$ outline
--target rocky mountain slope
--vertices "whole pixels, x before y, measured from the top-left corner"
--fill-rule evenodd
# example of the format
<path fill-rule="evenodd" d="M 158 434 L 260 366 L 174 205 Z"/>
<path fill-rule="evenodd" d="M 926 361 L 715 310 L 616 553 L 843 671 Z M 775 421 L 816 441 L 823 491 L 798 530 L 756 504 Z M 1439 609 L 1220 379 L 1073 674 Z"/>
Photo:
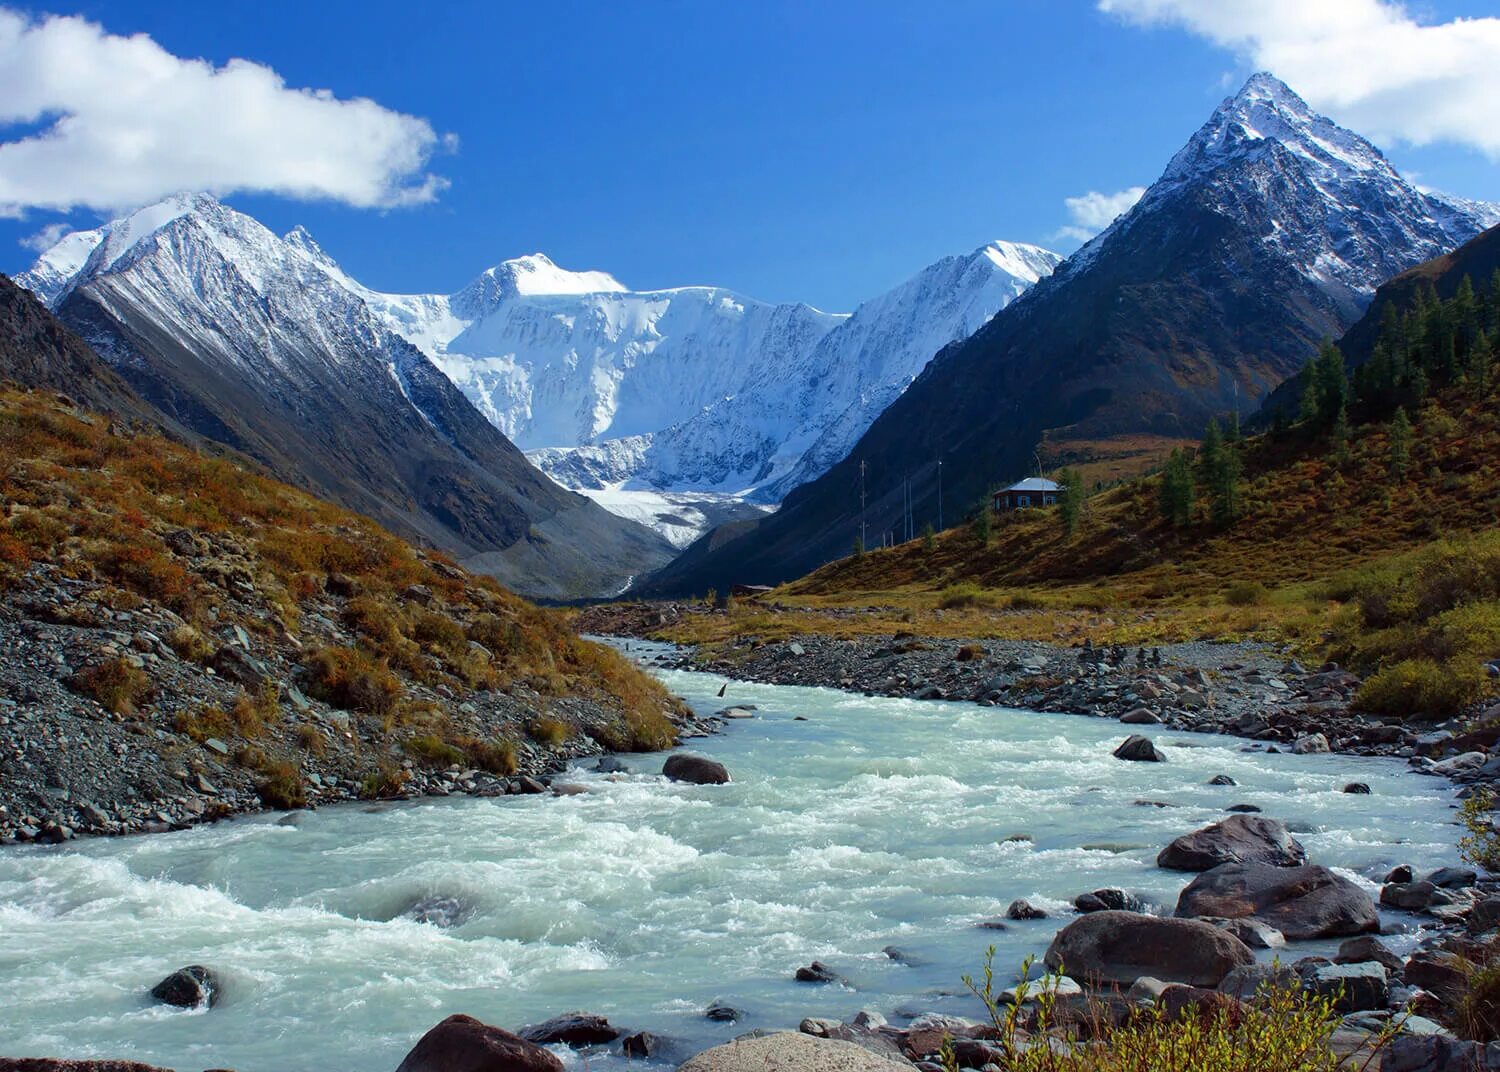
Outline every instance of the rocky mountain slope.
<path fill-rule="evenodd" d="M 252 219 L 202 195 L 174 198 L 91 232 L 66 238 L 17 281 L 36 292 L 141 395 L 179 425 L 251 456 L 277 475 L 443 549 L 527 595 L 561 598 L 619 591 L 633 575 L 670 557 L 666 541 L 549 482 L 413 345 L 390 330 L 300 234 L 282 241 Z"/>
<path fill-rule="evenodd" d="M 0 274 L 0 378 L 30 388 L 43 388 L 63 393 L 94 411 L 159 425 L 163 416 L 137 395 L 121 377 L 43 307 L 34 296 L 8 278 Z"/>
<path fill-rule="evenodd" d="M 1143 436 L 1191 439 L 1211 416 L 1238 408 L 1243 413 L 1302 365 L 1321 338 L 1339 335 L 1360 316 L 1379 282 L 1458 245 L 1496 221 L 1496 208 L 1424 194 L 1398 175 L 1374 146 L 1311 111 L 1286 85 L 1261 73 L 1220 106 L 1130 211 L 971 337 L 941 353 L 874 424 L 841 464 L 789 496 L 781 510 L 739 540 L 652 579 L 646 591 L 683 592 L 739 581 L 783 581 L 846 553 L 860 529 L 860 465 L 865 465 L 869 531 L 883 531 L 902 514 L 903 481 L 911 478 L 918 524 L 938 518 L 936 464 L 943 459 L 949 519 L 975 503 L 988 486 L 1032 471 L 1038 450 L 1081 456 Z"/>
<path fill-rule="evenodd" d="M 0 497 L 0 644 L 7 656 L 0 668 L 0 843 L 175 827 L 244 810 L 429 792 L 540 792 L 535 780 L 570 754 L 665 746 L 682 712 L 653 681 L 608 649 L 578 639 L 558 613 L 540 610 L 436 553 L 418 550 L 371 522 L 237 465 L 126 425 L 45 390 L 0 390 Z"/>

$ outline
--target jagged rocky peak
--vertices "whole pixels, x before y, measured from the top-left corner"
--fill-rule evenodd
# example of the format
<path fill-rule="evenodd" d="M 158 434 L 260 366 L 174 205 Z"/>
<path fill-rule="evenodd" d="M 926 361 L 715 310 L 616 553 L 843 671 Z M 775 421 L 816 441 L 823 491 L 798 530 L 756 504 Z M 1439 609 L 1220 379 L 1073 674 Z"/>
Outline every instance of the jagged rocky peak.
<path fill-rule="evenodd" d="M 1163 181 L 1184 181 L 1236 157 L 1280 145 L 1329 175 L 1382 173 L 1394 178 L 1395 173 L 1378 148 L 1358 135 L 1317 114 L 1291 88 L 1268 72 L 1254 74 L 1235 96 L 1226 99 L 1203 126 L 1173 158 L 1163 176 Z"/>

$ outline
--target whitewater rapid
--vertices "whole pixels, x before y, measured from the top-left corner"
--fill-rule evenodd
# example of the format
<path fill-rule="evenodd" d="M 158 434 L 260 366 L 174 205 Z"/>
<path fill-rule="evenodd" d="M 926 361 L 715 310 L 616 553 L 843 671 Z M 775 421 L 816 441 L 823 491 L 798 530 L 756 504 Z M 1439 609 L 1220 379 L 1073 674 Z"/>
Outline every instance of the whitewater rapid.
<path fill-rule="evenodd" d="M 1115 885 L 1170 906 L 1186 877 L 1154 868 L 1154 854 L 1169 840 L 1248 802 L 1291 824 L 1315 861 L 1345 870 L 1368 887 L 1397 862 L 1426 867 L 1455 862 L 1452 790 L 1446 782 L 1409 773 L 1399 761 L 1323 755 L 1268 755 L 1232 738 L 1155 732 L 1168 764 L 1124 763 L 1109 754 L 1125 733 L 1114 721 L 730 682 L 713 675 L 666 671 L 665 682 L 706 713 L 732 702 L 759 705 L 757 715 L 691 747 L 727 764 L 735 782 L 706 788 L 662 780 L 661 755 L 625 756 L 625 776 L 578 770 L 560 778 L 589 788 L 580 796 L 437 800 L 256 817 L 165 835 L 0 850 L 0 1054 L 127 1057 L 182 1069 L 228 1067 L 243 1072 L 391 1070 L 425 1029 L 455 1011 L 510 1028 L 580 1008 L 678 1041 L 661 1064 L 755 1027 L 793 1027 L 807 1014 L 845 1018 L 867 1007 L 893 1018 L 925 1010 L 972 1013 L 958 983 L 993 942 L 1003 969 L 1044 948 L 1059 920 L 1013 923 L 1004 931 L 977 928 L 1019 896 L 1060 913 L 1077 893 Z M 211 1011 L 181 1011 L 152 1004 L 146 991 L 175 967 L 205 963 L 226 977 L 225 998 Z M 457 897 L 469 915 L 450 930 L 401 918 L 417 899 Z M 849 986 L 795 984 L 791 973 L 817 958 L 847 977 Z M 746 1011 L 737 1024 L 706 1022 L 702 1010 L 717 999 Z M 624 1067 L 619 1058 L 590 1054 L 588 1069 Z M 1351 780 L 1370 784 L 1369 797 L 1341 792 Z M 1239 786 L 1205 785 L 1216 774 L 1229 774 Z"/>

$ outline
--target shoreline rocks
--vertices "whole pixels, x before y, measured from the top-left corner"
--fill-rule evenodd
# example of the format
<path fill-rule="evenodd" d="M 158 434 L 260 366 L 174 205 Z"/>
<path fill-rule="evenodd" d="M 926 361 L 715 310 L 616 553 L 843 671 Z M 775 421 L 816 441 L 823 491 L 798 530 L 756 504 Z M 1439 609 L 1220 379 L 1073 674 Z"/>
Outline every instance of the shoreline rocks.
<path fill-rule="evenodd" d="M 1128 987 L 1141 977 L 1196 986 L 1216 987 L 1232 969 L 1254 963 L 1256 955 L 1235 936 L 1206 922 L 1110 910 L 1083 915 L 1058 932 L 1045 954 L 1046 967 L 1090 983 Z"/>
<path fill-rule="evenodd" d="M 1265 864 L 1231 862 L 1200 873 L 1180 894 L 1174 914 L 1178 918 L 1251 918 L 1275 928 L 1291 941 L 1350 936 L 1379 931 L 1379 917 L 1371 898 L 1353 882 L 1321 866 L 1274 867 Z"/>

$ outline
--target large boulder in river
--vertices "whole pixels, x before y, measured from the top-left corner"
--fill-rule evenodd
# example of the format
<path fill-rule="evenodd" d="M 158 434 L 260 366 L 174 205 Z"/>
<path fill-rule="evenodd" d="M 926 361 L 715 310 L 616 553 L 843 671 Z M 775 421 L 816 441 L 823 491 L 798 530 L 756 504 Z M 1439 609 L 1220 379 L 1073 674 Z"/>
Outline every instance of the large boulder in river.
<path fill-rule="evenodd" d="M 680 1065 L 677 1072 L 911 1072 L 911 1064 L 874 1053 L 852 1042 L 824 1039 L 797 1032 L 780 1032 L 758 1037 L 746 1037 L 702 1052 Z"/>
<path fill-rule="evenodd" d="M 1257 862 L 1279 867 L 1297 866 L 1306 862 L 1306 851 L 1281 822 L 1253 815 L 1238 814 L 1176 839 L 1158 854 L 1158 867 L 1183 871 L 1204 871 L 1228 862 Z"/>
<path fill-rule="evenodd" d="M 732 781 L 726 767 L 722 764 L 702 756 L 685 753 L 673 753 L 665 762 L 662 773 L 671 780 L 696 784 L 724 784 Z"/>
<path fill-rule="evenodd" d="M 556 1056 L 539 1046 L 502 1029 L 487 1025 L 471 1017 L 459 1014 L 448 1017 L 426 1033 L 404 1059 L 396 1072 L 564 1072 L 564 1066 Z"/>
<path fill-rule="evenodd" d="M 1236 862 L 1220 865 L 1197 876 L 1181 893 L 1174 913 L 1178 918 L 1218 917 L 1232 919 L 1252 917 L 1281 931 L 1289 941 L 1348 936 L 1377 931 L 1380 923 L 1374 903 L 1358 885 L 1321 866 L 1276 867 L 1265 864 Z"/>
<path fill-rule="evenodd" d="M 1114 750 L 1113 755 L 1117 758 L 1134 761 L 1165 762 L 1167 758 L 1155 746 L 1151 740 L 1141 735 L 1131 735 Z"/>
<path fill-rule="evenodd" d="M 1109 983 L 1128 986 L 1142 976 L 1197 986 L 1214 987 L 1234 968 L 1255 962 L 1255 954 L 1226 930 L 1195 920 L 1164 918 L 1131 912 L 1108 910 L 1083 915 L 1056 934 L 1044 957 L 1048 968 L 1091 983 Z"/>
<path fill-rule="evenodd" d="M 213 1007 L 220 997 L 221 985 L 217 974 L 209 968 L 199 965 L 191 965 L 174 972 L 153 987 L 150 995 L 160 1001 L 175 1006 L 191 1008 L 203 1006 Z"/>

